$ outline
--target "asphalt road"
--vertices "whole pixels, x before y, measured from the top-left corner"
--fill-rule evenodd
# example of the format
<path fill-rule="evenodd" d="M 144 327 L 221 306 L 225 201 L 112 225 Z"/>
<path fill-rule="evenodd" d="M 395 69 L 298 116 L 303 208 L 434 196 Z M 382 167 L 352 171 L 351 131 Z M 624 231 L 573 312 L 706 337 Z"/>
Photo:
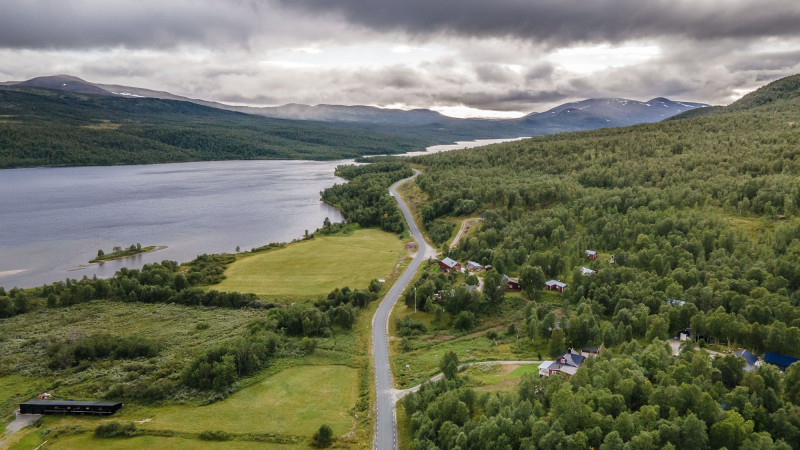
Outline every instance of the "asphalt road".
<path fill-rule="evenodd" d="M 389 189 L 391 195 L 396 199 L 408 225 L 411 235 L 417 243 L 417 255 L 398 279 L 381 302 L 373 318 L 372 326 L 373 357 L 376 382 L 376 420 L 375 425 L 374 448 L 381 450 L 397 449 L 396 418 L 393 396 L 392 377 L 388 354 L 388 327 L 390 314 L 393 307 L 400 295 L 405 289 L 424 260 L 431 256 L 435 255 L 435 249 L 427 244 L 417 226 L 408 208 L 396 191 L 399 185 L 416 177 L 420 172 L 415 170 L 415 176 L 396 182 Z"/>

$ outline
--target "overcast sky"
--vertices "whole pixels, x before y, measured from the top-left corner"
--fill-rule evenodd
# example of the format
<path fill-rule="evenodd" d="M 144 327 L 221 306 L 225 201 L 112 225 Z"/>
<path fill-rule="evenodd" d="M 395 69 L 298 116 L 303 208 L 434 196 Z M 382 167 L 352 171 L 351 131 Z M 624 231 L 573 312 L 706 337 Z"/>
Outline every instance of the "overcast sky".
<path fill-rule="evenodd" d="M 455 116 L 515 116 L 588 97 L 621 97 L 644 100 L 659 96 L 724 105 L 766 82 L 800 72 L 800 0 L 210 0 L 29 0 L 3 2 L 0 18 L 0 80 L 23 80 L 38 76 L 65 73 L 94 82 L 132 85 L 221 102 L 252 105 L 307 104 L 364 104 L 404 108 L 429 108 Z"/>

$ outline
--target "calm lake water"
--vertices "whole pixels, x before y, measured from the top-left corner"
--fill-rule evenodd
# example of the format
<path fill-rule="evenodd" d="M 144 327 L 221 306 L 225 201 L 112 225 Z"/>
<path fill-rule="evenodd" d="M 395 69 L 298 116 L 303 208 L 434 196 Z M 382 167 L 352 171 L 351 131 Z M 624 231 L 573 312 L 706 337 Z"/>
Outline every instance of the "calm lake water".
<path fill-rule="evenodd" d="M 29 287 L 71 278 L 87 276 L 110 277 L 121 267 L 138 268 L 144 264 L 164 260 L 187 261 L 202 253 L 234 252 L 237 245 L 245 250 L 272 242 L 284 242 L 301 237 L 306 229 L 312 231 L 321 226 L 325 217 L 335 221 L 343 220 L 340 211 L 319 201 L 320 191 L 342 180 L 333 175 L 335 166 L 343 162 L 283 161 L 222 161 L 136 166 L 47 168 L 0 170 L 0 287 Z M 135 243 L 168 247 L 162 250 L 82 268 L 102 249 L 107 253 L 115 246 L 126 247 Z"/>
<path fill-rule="evenodd" d="M 145 264 L 165 260 L 188 261 L 203 253 L 234 252 L 238 245 L 242 251 L 273 242 L 288 242 L 321 226 L 326 216 L 334 222 L 344 220 L 340 212 L 320 201 L 320 191 L 342 180 L 333 175 L 335 166 L 353 161 L 223 161 L 151 165 L 18 169 L 0 170 L 0 286 L 21 288 L 86 276 L 111 277 L 120 267 L 139 268 Z M 167 248 L 129 258 L 88 265 L 101 248 L 108 254 L 114 246 L 126 247 L 137 243 Z M 409 155 L 461 149 L 511 140 L 500 139 L 464 142 L 429 147 L 427 152 L 416 152 Z"/>

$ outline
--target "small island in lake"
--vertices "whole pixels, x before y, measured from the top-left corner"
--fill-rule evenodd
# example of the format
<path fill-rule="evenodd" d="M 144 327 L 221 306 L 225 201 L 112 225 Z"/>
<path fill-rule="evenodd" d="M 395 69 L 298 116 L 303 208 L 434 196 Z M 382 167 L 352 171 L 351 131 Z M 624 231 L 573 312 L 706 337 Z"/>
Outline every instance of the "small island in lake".
<path fill-rule="evenodd" d="M 112 253 L 106 254 L 102 249 L 98 250 L 97 257 L 89 261 L 89 263 L 96 263 L 111 260 L 124 258 L 161 249 L 166 247 L 160 246 L 152 246 L 142 247 L 140 243 L 130 245 L 126 250 L 118 246 L 113 248 Z"/>

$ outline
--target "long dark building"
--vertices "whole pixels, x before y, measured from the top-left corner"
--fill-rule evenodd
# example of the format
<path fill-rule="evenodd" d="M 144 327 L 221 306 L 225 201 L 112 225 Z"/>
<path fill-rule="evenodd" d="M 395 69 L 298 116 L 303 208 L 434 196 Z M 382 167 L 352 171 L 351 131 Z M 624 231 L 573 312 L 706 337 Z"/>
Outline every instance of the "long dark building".
<path fill-rule="evenodd" d="M 117 411 L 122 407 L 122 403 L 118 402 L 100 401 L 71 401 L 49 400 L 34 399 L 26 402 L 20 403 L 20 414 L 70 414 L 93 415 L 110 415 Z"/>

